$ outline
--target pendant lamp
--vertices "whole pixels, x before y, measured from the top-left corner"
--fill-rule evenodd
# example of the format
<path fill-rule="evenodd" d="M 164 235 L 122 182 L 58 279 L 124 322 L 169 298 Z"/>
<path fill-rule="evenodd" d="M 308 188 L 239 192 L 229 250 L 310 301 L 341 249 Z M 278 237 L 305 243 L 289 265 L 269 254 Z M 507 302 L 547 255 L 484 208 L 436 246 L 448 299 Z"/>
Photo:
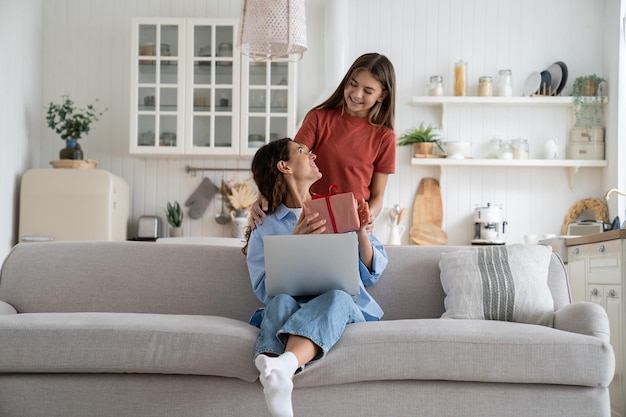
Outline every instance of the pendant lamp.
<path fill-rule="evenodd" d="M 253 61 L 299 61 L 307 49 L 305 7 L 304 0 L 245 0 L 241 17 L 238 46 L 243 54 L 250 56 Z"/>

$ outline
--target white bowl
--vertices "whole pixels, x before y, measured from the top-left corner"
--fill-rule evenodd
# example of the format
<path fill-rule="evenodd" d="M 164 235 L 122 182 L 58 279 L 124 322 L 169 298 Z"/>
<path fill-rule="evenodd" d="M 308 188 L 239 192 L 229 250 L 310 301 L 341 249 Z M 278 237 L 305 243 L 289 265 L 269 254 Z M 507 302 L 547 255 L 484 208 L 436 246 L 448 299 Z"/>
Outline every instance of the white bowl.
<path fill-rule="evenodd" d="M 448 156 L 448 158 L 457 159 L 463 159 L 469 156 L 470 142 L 466 141 L 449 141 L 445 142 L 441 142 L 441 146 Z"/>

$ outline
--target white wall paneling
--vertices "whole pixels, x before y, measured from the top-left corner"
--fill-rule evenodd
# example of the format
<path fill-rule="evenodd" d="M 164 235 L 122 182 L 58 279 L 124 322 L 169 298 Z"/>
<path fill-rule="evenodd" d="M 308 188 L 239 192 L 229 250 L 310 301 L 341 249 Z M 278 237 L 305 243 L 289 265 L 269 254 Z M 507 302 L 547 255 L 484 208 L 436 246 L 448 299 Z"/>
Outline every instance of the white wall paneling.
<path fill-rule="evenodd" d="M 81 140 L 86 156 L 99 161 L 99 166 L 125 178 L 131 186 L 131 223 L 129 227 L 129 238 L 136 235 L 136 220 L 143 214 L 158 214 L 165 223 L 164 208 L 167 202 L 177 200 L 183 204 L 199 183 L 197 178 L 192 178 L 183 170 L 187 164 L 239 166 L 239 161 L 205 159 L 189 160 L 181 158 L 136 158 L 128 156 L 130 49 L 131 17 L 239 17 L 242 2 L 203 1 L 149 1 L 55 0 L 44 2 L 44 30 L 46 34 L 44 49 L 44 67 L 51 69 L 44 72 L 44 102 L 57 99 L 61 94 L 70 93 L 79 106 L 99 98 L 99 106 L 109 108 L 89 135 Z M 207 220 L 220 208 L 214 201 L 202 220 L 185 219 L 184 228 L 189 236 L 229 235 L 230 229 Z M 43 167 L 51 159 L 55 159 L 61 144 L 52 131 L 44 130 L 41 149 Z M 247 160 L 242 166 L 246 170 L 250 164 Z M 219 187 L 221 178 L 214 179 Z"/>
<path fill-rule="evenodd" d="M 382 7 L 382 1 L 352 1 L 353 16 L 349 39 L 353 56 L 374 49 L 387 55 L 395 63 L 398 80 L 397 134 L 424 121 L 439 124 L 439 110 L 427 107 L 407 107 L 413 95 L 425 95 L 425 86 L 430 75 L 443 75 L 446 94 L 452 94 L 453 64 L 461 58 L 468 62 L 469 95 L 475 95 L 478 77 L 484 75 L 496 76 L 499 69 L 512 68 L 515 95 L 521 95 L 523 82 L 531 72 L 543 70 L 556 61 L 565 61 L 569 68 L 569 86 L 576 76 L 594 72 L 608 78 L 608 67 L 617 65 L 613 58 L 607 60 L 604 55 L 615 48 L 617 40 L 606 40 L 605 2 L 557 0 L 553 1 L 435 0 L 394 2 L 393 7 Z M 504 205 L 508 242 L 521 242 L 525 233 L 559 233 L 566 211 L 580 198 L 600 196 L 606 189 L 601 168 L 582 169 L 576 178 L 574 190 L 569 189 L 567 168 L 548 168 L 447 167 L 441 186 L 444 209 L 444 227 L 452 244 L 467 244 L 473 233 L 472 215 L 476 205 L 490 202 Z M 496 109 L 479 107 L 451 107 L 447 110 L 448 130 L 446 134 L 449 139 L 464 139 L 472 141 L 472 155 L 479 157 L 486 141 L 495 136 L 505 139 L 526 138 L 531 142 L 531 157 L 539 157 L 545 140 L 557 138 L 563 156 L 570 120 L 567 108 L 535 108 L 508 106 Z M 398 149 L 398 174 L 392 179 L 386 194 L 387 206 L 397 203 L 410 207 L 420 180 L 426 176 L 438 176 L 438 169 L 431 167 L 404 167 L 410 150 Z M 385 239 L 386 226 L 379 220 L 376 228 Z M 379 22 L 363 30 L 365 22 Z M 608 45 L 604 50 L 597 45 Z"/>
<path fill-rule="evenodd" d="M 606 27 L 619 25 L 617 17 L 607 16 L 606 5 L 618 10 L 621 0 L 396 0 L 346 0 L 347 15 L 338 20 L 346 26 L 347 38 L 335 41 L 343 46 L 346 68 L 334 71 L 343 73 L 358 55 L 375 50 L 388 56 L 395 65 L 398 85 L 396 127 L 397 134 L 423 121 L 438 121 L 438 109 L 410 106 L 411 97 L 424 94 L 429 75 L 443 74 L 446 91 L 450 92 L 454 62 L 462 58 L 469 63 L 470 94 L 474 94 L 479 75 L 496 75 L 499 68 L 509 68 L 513 70 L 515 94 L 520 94 L 524 79 L 533 71 L 540 71 L 559 59 L 568 65 L 570 81 L 580 74 L 597 73 L 616 83 L 618 41 Z M 187 165 L 211 167 L 239 167 L 247 171 L 251 160 L 236 158 L 135 158 L 128 155 L 129 110 L 130 34 L 132 17 L 204 17 L 239 18 L 242 1 L 200 0 L 49 0 L 33 3 L 10 0 L 1 3 L 3 15 L 7 4 L 20 9 L 13 16 L 41 12 L 42 24 L 24 23 L 22 29 L 14 28 L 11 36 L 42 32 L 40 47 L 35 39 L 26 46 L 32 52 L 24 65 L 40 67 L 41 96 L 36 109 L 68 92 L 81 106 L 99 97 L 99 105 L 109 109 L 87 138 L 81 140 L 87 158 L 99 160 L 99 166 L 126 179 L 132 187 L 130 237 L 135 234 L 135 222 L 141 214 L 161 214 L 167 201 L 177 200 L 183 203 L 200 182 L 201 173 L 195 178 L 184 172 Z M 467 244 L 473 231 L 472 216 L 475 205 L 488 202 L 503 204 L 508 223 L 508 242 L 520 242 L 524 233 L 558 233 L 567 210 L 577 199 L 602 195 L 617 180 L 604 177 L 610 169 L 582 169 L 570 191 L 565 168 L 447 167 L 442 187 L 445 218 L 444 227 L 452 244 Z M 472 139 L 474 147 L 496 134 L 508 139 L 521 136 L 531 140 L 531 154 L 538 153 L 537 145 L 555 134 L 562 141 L 568 133 L 560 120 L 565 109 L 498 109 L 495 113 L 482 108 L 456 109 L 456 121 L 450 124 L 450 135 Z M 299 67 L 298 120 L 320 99 L 319 92 L 326 89 L 324 73 L 324 8 L 327 0 L 306 0 L 309 47 Z M 398 148 L 397 173 L 390 178 L 386 196 L 386 207 L 396 203 L 410 207 L 421 178 L 439 175 L 438 167 L 410 166 L 409 147 Z M 34 166 L 48 167 L 48 161 L 56 159 L 62 143 L 44 123 L 44 109 L 32 119 L 41 140 L 34 142 Z M 230 235 L 230 227 L 215 224 L 214 216 L 220 209 L 220 199 L 214 199 L 202 220 L 185 220 L 185 233 L 190 236 Z M 376 222 L 376 232 L 382 240 L 387 239 L 386 212 Z M 25 46 L 0 40 L 11 58 Z M 26 73 L 14 78 L 19 85 L 28 84 L 33 77 Z M 221 172 L 204 173 L 219 186 Z M 607 140 L 616 143 L 616 129 L 607 129 Z M 23 155 L 21 145 L 13 145 L 12 154 Z M 617 119 L 617 109 L 610 107 L 611 118 Z"/>
<path fill-rule="evenodd" d="M 2 204 L 0 208 L 0 260 L 4 258 L 16 241 L 19 206 L 19 186 L 22 174 L 38 162 L 37 148 L 41 132 L 39 123 L 41 115 L 41 77 L 42 59 L 40 54 L 42 38 L 42 1 L 2 0 L 0 4 L 0 46 L 3 56 L 0 72 L 0 122 L 2 128 L 2 150 L 0 154 L 0 193 Z"/>

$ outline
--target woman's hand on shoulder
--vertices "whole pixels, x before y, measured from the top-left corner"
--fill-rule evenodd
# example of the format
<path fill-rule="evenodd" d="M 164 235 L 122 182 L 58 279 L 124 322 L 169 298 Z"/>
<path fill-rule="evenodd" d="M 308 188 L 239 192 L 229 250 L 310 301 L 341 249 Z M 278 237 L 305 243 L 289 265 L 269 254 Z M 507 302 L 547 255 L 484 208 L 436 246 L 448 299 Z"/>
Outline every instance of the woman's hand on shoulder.
<path fill-rule="evenodd" d="M 323 233 L 326 229 L 325 225 L 326 221 L 324 218 L 319 219 L 319 213 L 311 213 L 307 215 L 303 210 L 296 224 L 294 229 L 293 234 L 319 234 Z"/>
<path fill-rule="evenodd" d="M 260 225 L 263 223 L 262 220 L 266 216 L 265 211 L 269 210 L 268 209 L 268 200 L 261 196 L 250 208 L 250 213 L 248 225 L 252 231 L 255 228 L 257 223 Z"/>

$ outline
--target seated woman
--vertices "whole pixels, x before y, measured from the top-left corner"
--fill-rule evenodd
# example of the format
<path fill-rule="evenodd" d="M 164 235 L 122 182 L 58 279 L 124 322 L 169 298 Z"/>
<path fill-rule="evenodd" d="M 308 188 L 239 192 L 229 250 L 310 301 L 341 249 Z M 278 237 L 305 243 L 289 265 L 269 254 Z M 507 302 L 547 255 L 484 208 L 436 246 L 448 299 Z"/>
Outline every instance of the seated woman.
<path fill-rule="evenodd" d="M 343 291 L 334 290 L 315 297 L 293 297 L 283 294 L 270 298 L 266 293 L 263 237 L 267 235 L 292 234 L 319 234 L 326 229 L 325 220 L 318 219 L 319 213 L 304 215 L 302 208 L 303 202 L 312 199 L 309 187 L 323 176 L 315 163 L 316 156 L 306 146 L 285 138 L 265 145 L 257 151 L 252 162 L 252 173 L 259 190 L 268 203 L 269 211 L 263 223 L 247 233 L 247 243 L 243 250 L 247 255 L 247 262 L 253 290 L 266 307 L 255 312 L 250 323 L 260 328 L 255 350 L 255 364 L 259 372 L 268 408 L 273 416 L 293 416 L 291 397 L 293 386 L 292 377 L 310 361 L 323 358 L 341 337 L 346 325 L 359 322 L 379 320 L 384 312 L 364 288 L 376 284 L 387 264 L 387 256 L 381 243 L 371 234 L 366 231 L 366 226 L 369 222 L 369 207 L 363 199 L 359 200 L 358 209 L 361 227 L 357 232 L 359 247 L 361 292 L 357 301 Z"/>

